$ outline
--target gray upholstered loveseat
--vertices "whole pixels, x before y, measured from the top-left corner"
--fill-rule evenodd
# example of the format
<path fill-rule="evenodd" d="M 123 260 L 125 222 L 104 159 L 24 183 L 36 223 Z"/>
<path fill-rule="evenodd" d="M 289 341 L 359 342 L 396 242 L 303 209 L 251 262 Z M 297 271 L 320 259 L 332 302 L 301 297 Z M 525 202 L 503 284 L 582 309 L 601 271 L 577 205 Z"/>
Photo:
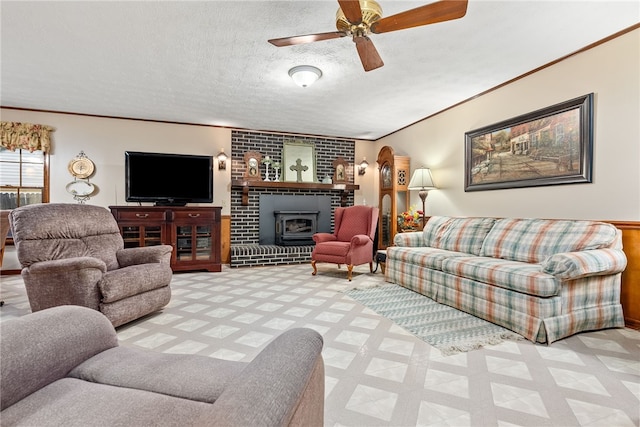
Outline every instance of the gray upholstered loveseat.
<path fill-rule="evenodd" d="M 3 322 L 0 346 L 2 393 L 0 419 L 3 427 L 18 425 L 31 426 L 206 426 L 283 426 L 288 425 L 319 426 L 323 424 L 324 396 L 324 367 L 321 355 L 322 337 L 312 329 L 293 329 L 285 332 L 268 345 L 249 363 L 227 361 L 196 355 L 163 354 L 141 349 L 119 346 L 114 328 L 104 315 L 94 310 L 77 306 L 59 306 Z"/>
<path fill-rule="evenodd" d="M 549 343 L 579 332 L 625 326 L 620 301 L 621 274 L 626 266 L 626 257 L 622 249 L 621 232 L 611 224 L 591 221 L 477 218 L 432 216 L 426 224 L 422 232 L 402 233 L 395 236 L 395 246 L 387 248 L 385 277 L 387 281 L 396 283 L 443 303 L 510 329 L 533 341 Z"/>

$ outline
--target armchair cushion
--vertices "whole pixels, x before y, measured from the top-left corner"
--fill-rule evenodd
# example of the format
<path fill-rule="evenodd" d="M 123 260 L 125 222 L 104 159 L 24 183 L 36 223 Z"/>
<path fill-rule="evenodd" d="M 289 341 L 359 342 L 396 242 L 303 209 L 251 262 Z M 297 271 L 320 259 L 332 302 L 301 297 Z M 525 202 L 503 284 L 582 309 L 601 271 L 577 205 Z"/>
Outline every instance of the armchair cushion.
<path fill-rule="evenodd" d="M 118 263 L 116 257 L 116 251 L 123 248 L 124 244 L 117 225 L 109 211 L 104 208 L 97 206 L 78 204 L 43 204 L 41 205 L 29 205 L 13 210 L 10 214 L 10 219 L 12 231 L 17 248 L 20 262 L 24 268 L 38 262 L 61 258 L 80 257 L 88 256 L 100 259 L 106 264 L 108 270 L 118 268 Z"/>

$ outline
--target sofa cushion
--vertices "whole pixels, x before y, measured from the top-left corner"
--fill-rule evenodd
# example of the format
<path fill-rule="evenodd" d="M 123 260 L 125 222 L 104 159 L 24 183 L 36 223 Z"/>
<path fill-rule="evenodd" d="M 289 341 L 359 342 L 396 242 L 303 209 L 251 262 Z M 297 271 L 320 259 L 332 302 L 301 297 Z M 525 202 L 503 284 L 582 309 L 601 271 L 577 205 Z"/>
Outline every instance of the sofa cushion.
<path fill-rule="evenodd" d="M 496 222 L 485 239 L 480 252 L 481 256 L 491 257 L 533 263 L 543 262 L 546 258 L 558 253 L 578 251 L 611 247 L 617 245 L 618 231 L 613 225 L 606 223 L 587 221 L 554 220 L 534 219 L 501 219 Z"/>
<path fill-rule="evenodd" d="M 444 259 L 442 263 L 442 271 L 461 277 L 531 295 L 546 297 L 557 295 L 560 291 L 560 282 L 551 275 L 543 272 L 541 265 L 492 258 L 472 256 L 474 257 L 454 257 Z"/>
<path fill-rule="evenodd" d="M 115 270 L 108 271 L 98 283 L 98 287 L 102 295 L 102 303 L 109 303 L 169 285 L 172 277 L 172 270 L 168 264 L 152 263 L 154 264 L 145 264 L 135 265 Z"/>
<path fill-rule="evenodd" d="M 477 255 L 479 254 L 484 240 L 491 229 L 495 222 L 495 218 L 455 217 L 432 217 L 427 223 L 423 232 L 424 241 L 426 245 L 436 248 Z"/>
<path fill-rule="evenodd" d="M 5 425 L 86 427 L 99 425 L 104 426 L 184 426 L 185 420 L 194 420 L 211 405 L 206 403 L 177 398 L 157 393 L 93 383 L 71 378 L 63 378 L 44 387 L 2 411 L 2 424 Z"/>
<path fill-rule="evenodd" d="M 413 268 L 417 267 L 438 270 L 442 270 L 442 264 L 444 259 L 452 257 L 468 257 L 468 254 L 429 247 L 401 247 L 393 246 L 387 248 L 387 260 L 398 260 L 402 262 L 402 267 Z"/>
<path fill-rule="evenodd" d="M 245 367 L 246 363 L 189 354 L 167 354 L 126 347 L 116 347 L 103 352 L 89 359 L 72 370 L 67 376 L 87 381 L 120 387 L 149 391 L 212 404 L 217 399 L 229 382 L 235 378 Z"/>

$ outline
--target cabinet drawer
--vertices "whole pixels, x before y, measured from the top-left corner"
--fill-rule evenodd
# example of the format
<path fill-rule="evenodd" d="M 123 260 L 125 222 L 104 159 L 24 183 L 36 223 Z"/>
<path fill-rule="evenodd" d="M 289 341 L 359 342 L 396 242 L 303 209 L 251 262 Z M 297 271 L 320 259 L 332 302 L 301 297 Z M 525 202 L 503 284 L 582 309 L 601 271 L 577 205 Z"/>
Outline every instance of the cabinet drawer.
<path fill-rule="evenodd" d="M 213 221 L 215 217 L 215 212 L 212 210 L 194 210 L 192 211 L 187 210 L 183 211 L 174 211 L 173 214 L 174 216 L 173 221 L 186 220 L 200 220 Z"/>
<path fill-rule="evenodd" d="M 119 211 L 118 210 L 116 220 L 121 221 L 165 221 L 165 211 Z"/>

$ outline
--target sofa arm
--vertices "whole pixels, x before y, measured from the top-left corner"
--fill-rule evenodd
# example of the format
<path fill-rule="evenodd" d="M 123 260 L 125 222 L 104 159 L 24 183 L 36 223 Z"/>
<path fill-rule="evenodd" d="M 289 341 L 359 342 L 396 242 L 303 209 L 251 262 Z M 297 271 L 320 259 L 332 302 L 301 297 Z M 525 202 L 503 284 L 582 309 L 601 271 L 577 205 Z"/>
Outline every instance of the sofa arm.
<path fill-rule="evenodd" d="M 423 232 L 419 231 L 417 232 L 411 232 L 397 233 L 394 238 L 394 246 L 411 247 L 420 247 L 425 246 L 424 243 Z"/>
<path fill-rule="evenodd" d="M 153 263 L 170 263 L 171 255 L 173 248 L 169 245 L 155 245 L 157 246 L 152 246 L 129 248 L 122 249 L 117 251 L 116 255 L 120 268 L 135 265 Z"/>
<path fill-rule="evenodd" d="M 30 394 L 63 377 L 75 367 L 98 353 L 118 345 L 117 335 L 109 320 L 101 313 L 88 308 L 76 306 L 59 306 L 2 322 L 2 342 L 0 348 L 0 377 L 2 385 L 1 402 L 2 411 Z"/>
<path fill-rule="evenodd" d="M 197 425 L 246 426 L 284 426 L 289 425 L 322 426 L 324 413 L 324 367 L 321 354 L 323 343 L 322 338 L 316 331 L 306 328 L 297 328 L 286 331 L 265 347 L 234 381 L 230 383 L 209 410 L 198 420 Z"/>
<path fill-rule="evenodd" d="M 561 280 L 572 280 L 588 276 L 616 274 L 621 272 L 625 269 L 627 262 L 626 256 L 622 250 L 604 248 L 606 249 L 599 249 L 555 254 L 545 260 L 542 264 L 543 272 L 550 274 Z"/>

